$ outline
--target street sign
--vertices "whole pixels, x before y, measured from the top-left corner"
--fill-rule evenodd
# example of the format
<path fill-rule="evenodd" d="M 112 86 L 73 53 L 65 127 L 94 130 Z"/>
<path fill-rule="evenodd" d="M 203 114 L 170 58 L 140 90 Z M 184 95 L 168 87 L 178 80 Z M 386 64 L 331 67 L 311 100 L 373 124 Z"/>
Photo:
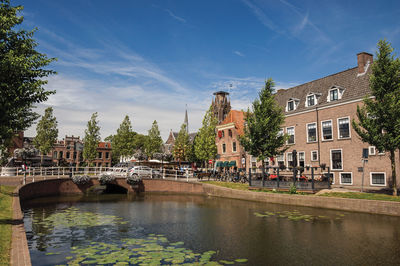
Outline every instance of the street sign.
<path fill-rule="evenodd" d="M 209 162 L 209 164 L 212 164 L 213 162 L 214 161 L 210 159 Z"/>

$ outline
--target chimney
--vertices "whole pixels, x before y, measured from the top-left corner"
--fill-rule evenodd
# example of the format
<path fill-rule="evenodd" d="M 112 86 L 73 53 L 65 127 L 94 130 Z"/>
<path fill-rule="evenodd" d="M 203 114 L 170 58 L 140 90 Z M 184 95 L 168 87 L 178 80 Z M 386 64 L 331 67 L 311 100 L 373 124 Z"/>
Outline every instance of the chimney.
<path fill-rule="evenodd" d="M 365 73 L 368 65 L 372 64 L 373 60 L 373 55 L 369 53 L 363 52 L 357 54 L 358 69 L 358 73 L 361 74 Z"/>

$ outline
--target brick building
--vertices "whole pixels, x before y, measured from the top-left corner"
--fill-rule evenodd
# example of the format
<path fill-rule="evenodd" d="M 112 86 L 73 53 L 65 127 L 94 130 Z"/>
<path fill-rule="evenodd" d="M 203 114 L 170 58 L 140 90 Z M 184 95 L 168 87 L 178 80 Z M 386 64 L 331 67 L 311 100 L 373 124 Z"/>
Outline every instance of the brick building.
<path fill-rule="evenodd" d="M 369 78 L 373 56 L 364 52 L 357 55 L 357 67 L 353 68 L 331 75 L 285 90 L 278 90 L 275 97 L 278 102 L 285 110 L 285 122 L 282 131 L 290 136 L 287 144 L 289 148 L 286 152 L 276 158 L 276 164 L 293 165 L 293 150 L 297 150 L 297 165 L 306 166 L 317 166 L 324 164 L 330 167 L 335 187 L 344 187 L 360 189 L 362 184 L 362 155 L 363 149 L 368 149 L 369 157 L 364 169 L 364 188 L 375 189 L 389 187 L 391 183 L 391 168 L 389 156 L 384 153 L 378 153 L 377 149 L 367 143 L 362 142 L 350 124 L 353 119 L 357 120 L 356 114 L 357 106 L 362 104 L 363 97 L 370 93 L 369 84 Z"/>
<path fill-rule="evenodd" d="M 244 111 L 230 110 L 223 121 L 218 125 L 216 127 L 217 134 L 216 138 L 217 152 L 218 154 L 216 162 L 216 166 L 219 167 L 228 163 L 230 167 L 245 168 L 246 154 L 243 148 L 240 144 L 239 140 L 239 136 L 243 134 L 244 124 Z"/>
<path fill-rule="evenodd" d="M 65 136 L 64 140 L 57 141 L 53 148 L 50 155 L 52 156 L 54 163 L 59 164 L 71 164 L 75 166 L 79 166 L 83 161 L 83 150 L 84 144 L 80 137 L 76 137 L 72 136 Z M 112 154 L 111 144 L 108 142 L 99 142 L 97 150 L 98 157 L 93 161 L 96 167 L 107 167 L 111 166 L 111 152 Z"/>

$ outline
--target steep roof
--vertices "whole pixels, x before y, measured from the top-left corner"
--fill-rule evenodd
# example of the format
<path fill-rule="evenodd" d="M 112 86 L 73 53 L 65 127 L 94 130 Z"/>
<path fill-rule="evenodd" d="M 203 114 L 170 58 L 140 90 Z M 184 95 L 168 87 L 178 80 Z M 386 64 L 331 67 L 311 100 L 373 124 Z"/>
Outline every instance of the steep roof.
<path fill-rule="evenodd" d="M 244 132 L 244 112 L 242 111 L 234 110 L 230 110 L 226 117 L 218 126 L 222 126 L 230 123 L 234 123 L 239 135 L 242 135 Z"/>
<path fill-rule="evenodd" d="M 371 72 L 371 66 L 367 69 L 366 73 L 362 75 L 358 74 L 358 68 L 356 67 L 331 75 L 312 81 L 287 89 L 278 90 L 278 92 L 274 96 L 281 107 L 285 108 L 288 100 L 292 98 L 299 100 L 298 107 L 293 111 L 285 112 L 286 115 L 314 109 L 316 107 L 321 107 L 362 98 L 370 92 L 369 85 L 369 75 Z M 329 90 L 334 87 L 344 89 L 342 98 L 338 101 L 328 102 L 327 99 L 329 95 Z M 318 104 L 313 106 L 307 107 L 305 105 L 308 93 L 317 93 L 321 94 L 318 99 Z"/>

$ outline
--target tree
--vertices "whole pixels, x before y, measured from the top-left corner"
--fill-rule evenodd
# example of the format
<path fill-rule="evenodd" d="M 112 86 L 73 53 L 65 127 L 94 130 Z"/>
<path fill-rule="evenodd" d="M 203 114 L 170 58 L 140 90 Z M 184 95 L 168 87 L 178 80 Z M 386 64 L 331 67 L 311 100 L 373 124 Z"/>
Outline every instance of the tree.
<path fill-rule="evenodd" d="M 395 158 L 395 151 L 400 148 L 400 60 L 392 55 L 393 49 L 390 44 L 385 40 L 378 41 L 378 50 L 376 54 L 376 59 L 372 65 L 372 73 L 370 76 L 370 83 L 371 95 L 368 95 L 364 98 L 362 107 L 357 106 L 357 114 L 358 122 L 353 119 L 352 124 L 354 129 L 360 137 L 362 141 L 366 142 L 374 146 L 381 152 L 387 151 L 390 153 L 393 187 L 393 195 L 397 195 L 396 169 Z"/>
<path fill-rule="evenodd" d="M 152 158 L 154 154 L 160 152 L 162 147 L 163 141 L 160 135 L 160 133 L 157 122 L 155 119 L 154 121 L 151 128 L 148 132 L 148 137 L 146 142 L 145 143 L 145 149 L 147 156 L 151 157 Z"/>
<path fill-rule="evenodd" d="M 113 136 L 112 140 L 113 158 L 117 161 L 119 161 L 120 157 L 123 156 L 131 156 L 134 154 L 135 146 L 135 138 L 136 132 L 133 131 L 131 122 L 128 115 L 126 115 L 124 119 L 120 125 L 117 131 L 117 134 Z"/>
<path fill-rule="evenodd" d="M 248 110 L 245 115 L 245 119 L 246 125 L 244 129 L 244 135 L 240 137 L 240 143 L 248 153 L 262 161 L 269 157 L 274 157 L 285 150 L 284 146 L 287 136 L 280 133 L 281 126 L 284 122 L 284 114 L 282 109 L 276 101 L 273 93 L 274 91 L 274 82 L 270 77 L 265 83 L 264 87 L 259 94 L 259 99 L 254 100 L 252 104 L 252 113 Z"/>
<path fill-rule="evenodd" d="M 217 121 L 213 113 L 212 106 L 210 106 L 203 119 L 202 126 L 199 130 L 194 143 L 194 153 L 197 159 L 203 161 L 208 165 L 208 159 L 215 159 L 217 152 L 217 147 L 215 141 L 215 136 Z"/>
<path fill-rule="evenodd" d="M 55 142 L 57 141 L 58 134 L 57 123 L 56 117 L 53 116 L 53 107 L 49 107 L 45 109 L 45 113 L 40 120 L 37 125 L 36 130 L 37 133 L 34 139 L 34 144 L 36 148 L 40 151 L 41 157 L 41 164 L 43 164 L 43 156 L 49 153 L 53 147 Z"/>
<path fill-rule="evenodd" d="M 29 127 L 40 116 L 33 111 L 34 104 L 46 101 L 49 95 L 55 93 L 55 91 L 46 91 L 43 86 L 47 83 L 46 77 L 56 72 L 44 68 L 56 58 L 49 58 L 44 54 L 40 53 L 35 50 L 38 44 L 33 38 L 34 32 L 37 30 L 28 31 L 21 29 L 19 25 L 23 23 L 23 17 L 16 14 L 24 9 L 22 6 L 11 6 L 9 0 L 0 0 L 0 149 L 3 149 L 11 143 L 11 139 L 17 131 L 22 131 Z"/>
<path fill-rule="evenodd" d="M 187 132 L 186 125 L 184 122 L 182 125 L 175 142 L 173 149 L 173 153 L 175 160 L 179 161 L 179 162 L 187 160 L 191 149 L 190 145 L 189 136 Z"/>
<path fill-rule="evenodd" d="M 85 131 L 85 136 L 83 140 L 84 144 L 83 153 L 83 159 L 88 162 L 89 166 L 90 166 L 93 161 L 97 158 L 97 150 L 98 144 L 100 140 L 100 128 L 98 125 L 97 116 L 97 112 L 92 114 L 91 118 L 88 122 L 87 124 L 87 128 Z"/>

